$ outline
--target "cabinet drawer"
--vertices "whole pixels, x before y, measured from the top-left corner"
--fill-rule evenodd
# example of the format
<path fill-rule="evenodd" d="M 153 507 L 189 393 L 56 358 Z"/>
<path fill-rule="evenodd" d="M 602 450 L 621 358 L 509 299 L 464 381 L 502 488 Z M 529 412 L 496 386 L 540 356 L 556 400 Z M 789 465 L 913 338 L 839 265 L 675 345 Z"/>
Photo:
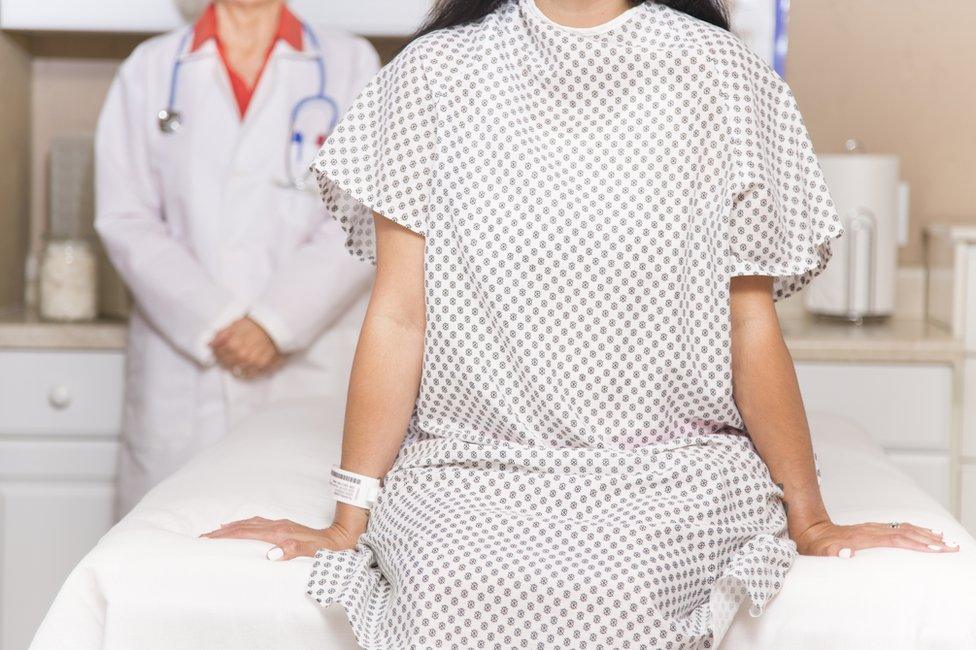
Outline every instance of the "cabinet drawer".
<path fill-rule="evenodd" d="M 121 429 L 124 376 L 124 354 L 119 351 L 15 351 L 0 351 L 0 435 L 118 435 Z"/>
<path fill-rule="evenodd" d="M 948 365 L 918 364 L 822 363 L 805 362 L 796 364 L 797 374 L 807 412 L 825 412 L 841 416 L 862 426 L 881 445 L 898 449 L 949 450 L 952 404 L 952 368 Z"/>

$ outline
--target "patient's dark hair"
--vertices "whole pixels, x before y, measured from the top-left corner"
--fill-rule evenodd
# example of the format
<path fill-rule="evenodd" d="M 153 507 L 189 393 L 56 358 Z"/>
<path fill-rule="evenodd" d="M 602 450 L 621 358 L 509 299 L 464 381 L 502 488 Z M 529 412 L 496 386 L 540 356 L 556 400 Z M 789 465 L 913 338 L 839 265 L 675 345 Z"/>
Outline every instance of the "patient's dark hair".
<path fill-rule="evenodd" d="M 418 37 L 437 30 L 475 21 L 493 12 L 504 4 L 516 0 L 437 0 L 424 23 L 414 37 Z M 730 26 L 724 0 L 629 0 L 635 6 L 650 1 L 667 6 L 724 29 L 728 30 Z"/>

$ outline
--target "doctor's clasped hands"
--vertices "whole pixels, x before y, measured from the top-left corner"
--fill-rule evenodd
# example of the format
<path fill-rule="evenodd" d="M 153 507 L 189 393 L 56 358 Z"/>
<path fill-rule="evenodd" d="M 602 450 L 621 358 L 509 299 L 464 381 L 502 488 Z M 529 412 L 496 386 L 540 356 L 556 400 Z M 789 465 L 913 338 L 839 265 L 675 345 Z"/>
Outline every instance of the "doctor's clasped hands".
<path fill-rule="evenodd" d="M 248 316 L 239 319 L 218 332 L 209 344 L 218 363 L 238 378 L 251 379 L 271 372 L 283 363 L 284 357 L 279 351 L 273 340 L 264 329 Z"/>

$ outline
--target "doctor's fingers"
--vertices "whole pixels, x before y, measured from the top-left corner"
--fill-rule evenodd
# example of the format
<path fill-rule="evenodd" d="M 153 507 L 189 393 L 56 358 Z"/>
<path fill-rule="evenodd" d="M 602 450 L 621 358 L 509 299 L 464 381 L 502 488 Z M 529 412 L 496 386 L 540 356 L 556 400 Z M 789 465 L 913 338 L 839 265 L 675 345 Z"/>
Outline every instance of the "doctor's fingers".
<path fill-rule="evenodd" d="M 253 368 L 260 372 L 264 372 L 276 367 L 280 355 L 273 349 L 262 349 L 256 352 L 254 357 L 249 361 Z"/>
<path fill-rule="evenodd" d="M 224 345 L 231 335 L 231 327 L 227 327 L 217 332 L 210 342 L 209 344 L 212 349 Z"/>
<path fill-rule="evenodd" d="M 228 369 L 238 365 L 242 365 L 245 361 L 244 357 L 238 349 L 227 345 L 214 348 L 214 356 L 220 365 Z"/>
<path fill-rule="evenodd" d="M 263 341 L 238 337 L 234 337 L 222 346 L 214 350 L 217 357 L 225 359 L 233 364 L 261 369 L 268 365 L 273 360 L 276 353 L 274 346 Z"/>

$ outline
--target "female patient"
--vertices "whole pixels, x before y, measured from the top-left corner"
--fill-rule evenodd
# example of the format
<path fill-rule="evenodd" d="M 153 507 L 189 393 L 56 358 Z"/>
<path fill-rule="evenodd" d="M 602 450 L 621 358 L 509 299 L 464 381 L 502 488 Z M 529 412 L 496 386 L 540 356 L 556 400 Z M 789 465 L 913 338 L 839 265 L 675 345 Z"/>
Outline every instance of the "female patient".
<path fill-rule="evenodd" d="M 372 81 L 320 153 L 315 166 L 327 206 L 343 224 L 352 254 L 377 264 L 377 277 L 351 375 L 341 467 L 332 472 L 340 501 L 332 526 L 324 530 L 256 518 L 227 525 L 209 536 L 269 540 L 272 559 L 317 554 L 308 593 L 319 603 L 344 605 L 360 643 L 366 648 L 447 647 L 708 647 L 718 643 L 742 602 L 757 616 L 780 589 L 796 553 L 849 557 L 862 548 L 894 546 L 932 553 L 953 550 L 937 533 L 907 524 L 835 525 L 822 504 L 808 430 L 791 360 L 779 328 L 773 302 L 798 291 L 824 268 L 841 227 L 791 93 L 785 84 L 731 34 L 719 4 L 707 1 L 547 0 L 455 0 L 440 3 L 424 32 Z M 365 490 L 378 479 L 383 485 L 374 506 Z"/>

